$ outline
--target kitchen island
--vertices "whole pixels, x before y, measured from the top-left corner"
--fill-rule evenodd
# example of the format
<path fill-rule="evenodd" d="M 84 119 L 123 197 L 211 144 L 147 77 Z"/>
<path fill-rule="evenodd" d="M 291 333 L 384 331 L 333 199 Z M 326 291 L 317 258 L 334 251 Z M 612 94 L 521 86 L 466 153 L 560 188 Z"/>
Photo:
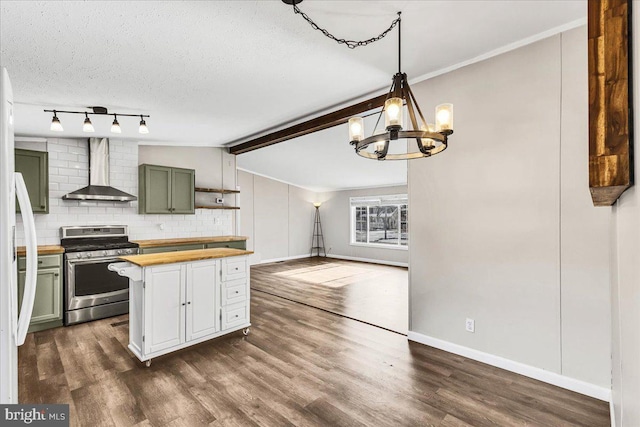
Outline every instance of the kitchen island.
<path fill-rule="evenodd" d="M 129 306 L 129 349 L 149 367 L 152 358 L 242 329 L 245 335 L 249 334 L 250 320 L 250 310 L 249 269 L 247 256 L 254 252 L 239 249 L 215 248 L 163 253 L 123 256 L 118 258 L 123 262 L 110 264 L 108 269 L 128 278 L 130 283 Z"/>

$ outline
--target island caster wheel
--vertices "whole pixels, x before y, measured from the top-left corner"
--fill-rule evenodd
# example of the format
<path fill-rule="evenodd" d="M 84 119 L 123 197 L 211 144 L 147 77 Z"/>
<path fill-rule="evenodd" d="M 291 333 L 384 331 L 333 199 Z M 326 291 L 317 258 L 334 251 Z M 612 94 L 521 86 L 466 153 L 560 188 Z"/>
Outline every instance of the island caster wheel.
<path fill-rule="evenodd" d="M 151 360 L 147 360 L 145 363 L 145 365 L 147 368 L 151 366 Z"/>
<path fill-rule="evenodd" d="M 248 327 L 244 329 L 243 328 L 242 332 L 244 336 L 248 336 L 250 332 L 250 328 Z"/>

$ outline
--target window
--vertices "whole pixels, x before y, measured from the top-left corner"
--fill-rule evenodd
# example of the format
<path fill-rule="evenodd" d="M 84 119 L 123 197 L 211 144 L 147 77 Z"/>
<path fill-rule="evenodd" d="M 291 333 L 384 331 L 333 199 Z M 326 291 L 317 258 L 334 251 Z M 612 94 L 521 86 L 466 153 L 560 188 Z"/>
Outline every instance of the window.
<path fill-rule="evenodd" d="M 379 247 L 393 247 L 401 249 L 406 249 L 408 245 L 408 221 L 407 194 L 398 195 L 367 197 L 355 197 L 350 199 L 351 213 L 351 244 Z"/>

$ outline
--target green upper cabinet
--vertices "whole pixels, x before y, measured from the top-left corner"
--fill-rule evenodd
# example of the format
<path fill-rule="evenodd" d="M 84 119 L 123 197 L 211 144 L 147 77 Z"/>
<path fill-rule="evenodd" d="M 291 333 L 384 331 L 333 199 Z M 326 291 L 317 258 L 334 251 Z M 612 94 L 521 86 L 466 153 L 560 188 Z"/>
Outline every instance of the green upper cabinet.
<path fill-rule="evenodd" d="M 139 166 L 139 213 L 144 214 L 195 214 L 195 170 L 144 164 Z"/>
<path fill-rule="evenodd" d="M 172 213 L 179 214 L 193 214 L 195 211 L 195 170 L 173 168 L 172 171 L 172 209 Z"/>
<path fill-rule="evenodd" d="M 48 162 L 48 152 L 19 149 L 15 149 L 15 171 L 22 173 L 26 186 L 34 213 L 49 213 L 49 185 Z M 19 211 L 19 207 L 16 202 L 16 210 Z"/>

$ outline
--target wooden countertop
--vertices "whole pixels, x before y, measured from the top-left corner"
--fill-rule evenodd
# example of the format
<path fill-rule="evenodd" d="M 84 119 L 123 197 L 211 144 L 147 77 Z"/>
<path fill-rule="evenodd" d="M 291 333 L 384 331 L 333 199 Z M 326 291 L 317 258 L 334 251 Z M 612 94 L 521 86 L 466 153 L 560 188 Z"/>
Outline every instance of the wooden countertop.
<path fill-rule="evenodd" d="M 57 245 L 39 245 L 38 248 L 38 255 L 42 255 L 59 254 L 64 253 L 64 247 Z M 26 256 L 26 247 L 21 246 L 17 248 L 17 256 Z"/>
<path fill-rule="evenodd" d="M 247 240 L 249 237 L 241 236 L 212 236 L 208 237 L 200 237 L 182 238 L 162 239 L 142 240 L 132 241 L 138 244 L 141 248 L 145 248 L 167 246 L 185 244 L 201 244 L 223 242 Z"/>
<path fill-rule="evenodd" d="M 237 249 L 225 248 L 213 248 L 209 249 L 205 249 L 170 252 L 153 254 L 149 254 L 122 256 L 117 259 L 125 261 L 143 267 L 167 264 L 196 261 L 209 259 L 248 255 L 253 254 L 253 251 L 249 251 Z"/>

